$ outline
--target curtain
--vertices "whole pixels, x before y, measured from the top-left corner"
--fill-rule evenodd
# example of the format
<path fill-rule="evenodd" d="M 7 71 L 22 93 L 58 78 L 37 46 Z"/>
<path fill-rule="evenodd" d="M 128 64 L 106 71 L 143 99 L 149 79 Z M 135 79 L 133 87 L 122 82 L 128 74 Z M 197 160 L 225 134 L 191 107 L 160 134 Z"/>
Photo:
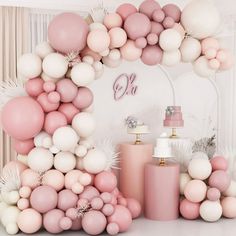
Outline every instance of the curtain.
<path fill-rule="evenodd" d="M 27 8 L 7 7 L 0 7 L 0 33 L 1 37 L 0 46 L 0 81 L 16 80 L 17 76 L 16 69 L 17 59 L 20 55 L 29 51 L 28 43 L 29 41 L 29 11 Z M 11 139 L 0 129 L 0 168 L 2 168 L 6 163 L 15 158 L 16 154 L 11 147 Z"/>

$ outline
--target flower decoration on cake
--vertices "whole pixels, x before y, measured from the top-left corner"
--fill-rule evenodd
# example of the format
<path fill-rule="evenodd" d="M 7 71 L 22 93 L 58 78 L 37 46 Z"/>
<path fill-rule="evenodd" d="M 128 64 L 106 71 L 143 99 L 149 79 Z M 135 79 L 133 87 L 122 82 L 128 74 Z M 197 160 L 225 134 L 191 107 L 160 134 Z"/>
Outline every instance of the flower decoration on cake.
<path fill-rule="evenodd" d="M 132 116 L 128 116 L 125 121 L 125 122 L 129 129 L 130 128 L 133 129 L 131 128 L 136 128 L 137 124 L 137 119 L 136 118 Z"/>

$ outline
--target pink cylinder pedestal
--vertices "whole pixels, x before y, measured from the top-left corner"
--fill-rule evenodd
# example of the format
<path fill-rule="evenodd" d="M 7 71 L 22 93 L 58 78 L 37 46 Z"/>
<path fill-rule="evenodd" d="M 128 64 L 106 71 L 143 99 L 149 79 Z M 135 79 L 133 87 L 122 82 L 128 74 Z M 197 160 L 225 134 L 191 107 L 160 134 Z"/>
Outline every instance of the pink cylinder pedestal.
<path fill-rule="evenodd" d="M 153 162 L 145 165 L 145 217 L 152 220 L 166 221 L 170 220 L 174 220 L 178 218 L 179 214 L 179 176 L 180 168 L 178 164 L 169 162 L 164 166 L 160 166 L 159 164 Z"/>
<path fill-rule="evenodd" d="M 120 144 L 119 153 L 120 151 L 119 159 L 120 157 L 120 179 L 119 177 L 120 183 L 120 190 L 125 197 L 134 198 L 139 201 L 143 209 L 144 199 L 144 170 L 145 164 L 149 163 L 152 159 L 153 148 L 152 144 L 148 144 L 142 143 L 137 145 L 129 143 Z"/>

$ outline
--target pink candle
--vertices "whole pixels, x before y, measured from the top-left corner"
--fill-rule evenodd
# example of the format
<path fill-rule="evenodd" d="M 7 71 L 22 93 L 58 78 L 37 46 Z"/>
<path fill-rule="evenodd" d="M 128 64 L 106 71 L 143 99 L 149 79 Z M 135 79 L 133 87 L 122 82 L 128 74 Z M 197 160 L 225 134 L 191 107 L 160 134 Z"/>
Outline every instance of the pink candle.
<path fill-rule="evenodd" d="M 152 144 L 146 144 L 142 143 L 137 145 L 129 143 L 122 143 L 119 150 L 120 154 L 119 159 L 120 157 L 120 189 L 124 196 L 125 197 L 131 197 L 137 199 L 140 203 L 143 207 L 144 199 L 144 170 L 145 164 L 151 161 L 152 159 L 153 148 Z"/>
<path fill-rule="evenodd" d="M 163 166 L 161 166 L 156 163 L 152 162 L 145 166 L 145 217 L 152 220 L 158 220 L 163 221 L 174 220 L 178 218 L 179 214 L 179 165 L 174 163 L 168 162 Z"/>

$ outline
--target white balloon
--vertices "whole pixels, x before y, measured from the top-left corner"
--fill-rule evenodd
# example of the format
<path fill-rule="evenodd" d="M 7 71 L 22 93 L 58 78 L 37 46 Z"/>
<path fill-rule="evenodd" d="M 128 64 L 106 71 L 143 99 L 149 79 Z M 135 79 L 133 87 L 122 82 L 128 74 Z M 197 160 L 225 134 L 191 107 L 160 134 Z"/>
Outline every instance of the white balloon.
<path fill-rule="evenodd" d="M 106 169 L 107 162 L 107 158 L 105 154 L 105 153 L 100 150 L 94 148 L 94 149 L 89 150 L 87 154 L 83 159 L 83 161 L 84 169 L 88 172 L 92 174 L 96 174 L 101 172 Z"/>
<path fill-rule="evenodd" d="M 6 228 L 6 232 L 10 235 L 14 235 L 18 233 L 19 229 L 18 225 L 15 223 L 11 223 L 7 224 Z"/>
<path fill-rule="evenodd" d="M 173 66 L 177 64 L 181 61 L 181 54 L 179 50 L 174 50 L 176 51 L 164 51 L 163 54 L 162 60 L 162 64 L 168 66 Z"/>
<path fill-rule="evenodd" d="M 193 68 L 196 74 L 202 77 L 209 77 L 213 76 L 216 72 L 217 71 L 212 69 L 209 67 L 208 60 L 203 56 L 199 57 L 193 64 Z"/>
<path fill-rule="evenodd" d="M 116 68 L 116 67 L 120 66 L 120 65 L 122 61 L 121 57 L 119 60 L 112 60 L 107 56 L 102 58 L 102 62 L 107 66 L 111 68 Z"/>
<path fill-rule="evenodd" d="M 53 143 L 56 147 L 62 151 L 69 151 L 74 148 L 75 148 L 79 140 L 79 137 L 76 132 L 73 128 L 69 126 L 64 126 L 66 127 L 61 127 L 57 129 L 56 130 L 53 135 Z"/>
<path fill-rule="evenodd" d="M 94 61 L 94 58 L 92 56 L 86 55 L 88 56 L 84 56 L 82 59 L 82 61 L 91 65 L 93 65 Z"/>
<path fill-rule="evenodd" d="M 89 64 L 84 62 L 80 63 L 79 63 L 74 66 L 73 67 L 71 71 L 71 78 L 74 83 L 78 86 L 86 86 L 92 82 L 95 78 L 95 71 L 93 67 Z"/>
<path fill-rule="evenodd" d="M 27 155 L 25 155 L 17 154 L 17 160 L 21 162 L 25 165 L 28 166 L 27 159 Z"/>
<path fill-rule="evenodd" d="M 75 152 L 76 156 L 80 157 L 84 157 L 87 153 L 87 151 L 88 151 L 86 146 L 82 145 L 78 145 L 75 149 Z"/>
<path fill-rule="evenodd" d="M 65 75 L 68 69 L 68 62 L 64 56 L 58 53 L 51 53 L 45 57 L 42 64 L 44 73 L 45 73 L 49 76 L 56 79 L 60 78 Z"/>
<path fill-rule="evenodd" d="M 118 49 L 112 49 L 109 53 L 108 58 L 109 56 L 109 59 L 116 61 L 116 60 L 120 60 L 121 56 L 120 50 Z"/>
<path fill-rule="evenodd" d="M 43 131 L 42 131 L 34 137 L 34 143 L 36 147 L 43 147 L 43 142 L 45 138 L 50 138 L 51 136 L 47 133 Z"/>
<path fill-rule="evenodd" d="M 20 198 L 19 192 L 15 190 L 14 191 L 10 191 L 8 195 L 8 197 L 10 204 L 16 204 Z"/>
<path fill-rule="evenodd" d="M 40 57 L 36 54 L 30 53 L 26 53 L 28 54 L 24 54 L 18 59 L 17 66 L 18 73 L 25 77 L 26 80 L 32 78 L 34 78 L 40 75 L 42 71 L 42 62 Z"/>
<path fill-rule="evenodd" d="M 189 3 L 183 10 L 181 16 L 181 23 L 184 27 L 187 33 L 193 37 L 199 39 L 207 38 L 207 37 L 211 36 L 215 33 L 218 28 L 220 24 L 220 15 L 218 10 L 214 4 L 209 1 L 205 0 L 194 0 Z"/>
<path fill-rule="evenodd" d="M 50 169 L 53 165 L 53 155 L 49 150 L 39 147 L 35 147 L 37 148 L 32 149 L 28 155 L 28 166 L 33 170 L 37 172 L 44 172 Z"/>
<path fill-rule="evenodd" d="M 230 186 L 228 188 L 223 194 L 225 195 L 223 196 L 232 197 L 236 197 L 236 182 L 233 180 L 231 180 Z"/>
<path fill-rule="evenodd" d="M 43 73 L 45 72 L 41 73 L 41 77 L 46 83 L 47 81 L 54 82 L 55 83 L 61 79 L 62 78 L 54 78 L 49 76 L 45 73 Z"/>
<path fill-rule="evenodd" d="M 18 222 L 17 221 L 18 216 L 20 212 L 20 210 L 15 206 L 10 206 L 6 208 L 2 213 L 1 221 L 4 227 L 5 225 L 5 227 L 9 224 Z"/>
<path fill-rule="evenodd" d="M 79 136 L 84 138 L 88 137 L 93 134 L 94 131 L 96 126 L 94 118 L 91 113 L 85 112 L 80 112 L 73 118 L 72 123 L 72 127 L 75 129 Z"/>
<path fill-rule="evenodd" d="M 83 145 L 88 149 L 94 148 L 95 144 L 94 139 L 90 136 L 91 137 L 81 139 L 79 144 L 82 145 Z"/>
<path fill-rule="evenodd" d="M 54 52 L 54 50 L 50 45 L 48 42 L 44 41 L 45 42 L 42 42 L 37 45 L 35 51 L 36 49 L 36 54 L 42 59 L 43 59 L 49 54 Z"/>
<path fill-rule="evenodd" d="M 184 190 L 188 182 L 191 181 L 191 178 L 188 173 L 181 173 L 180 176 L 180 194 L 184 195 Z"/>
<path fill-rule="evenodd" d="M 68 152 L 60 152 L 55 156 L 54 161 L 54 167 L 58 170 L 63 173 L 66 173 L 75 168 L 76 164 L 76 159 L 74 155 L 72 153 Z"/>
<path fill-rule="evenodd" d="M 179 32 L 174 29 L 167 29 L 161 32 L 163 33 L 160 34 L 159 43 L 160 47 L 165 51 L 172 51 L 176 50 L 180 47 L 182 40 L 182 38 Z"/>
<path fill-rule="evenodd" d="M 53 145 L 52 138 L 50 135 L 49 137 L 45 137 L 43 140 L 42 147 L 47 148 L 49 148 Z"/>
<path fill-rule="evenodd" d="M 212 201 L 206 200 L 201 204 L 200 209 L 200 216 L 201 216 L 203 220 L 210 222 L 214 222 L 220 219 L 222 215 L 222 207 L 219 201 Z"/>
<path fill-rule="evenodd" d="M 192 62 L 196 60 L 201 54 L 201 44 L 199 40 L 189 37 L 183 40 L 180 48 L 181 54 L 181 58 L 183 62 Z"/>
<path fill-rule="evenodd" d="M 89 30 L 91 31 L 96 30 L 98 29 L 103 30 L 107 32 L 107 28 L 105 27 L 106 26 L 101 23 L 95 22 L 93 24 L 92 22 L 89 26 Z"/>
<path fill-rule="evenodd" d="M 1 220 L 4 210 L 9 206 L 6 202 L 2 201 L 1 203 L 0 201 L 0 220 Z"/>
<path fill-rule="evenodd" d="M 50 150 L 49 148 L 50 152 L 52 152 L 54 154 L 56 154 L 60 152 L 60 148 L 59 150 L 56 146 L 52 146 L 51 148 L 50 146 Z"/>
<path fill-rule="evenodd" d="M 110 52 L 110 50 L 108 49 L 105 50 L 99 53 L 102 57 L 108 56 Z"/>

